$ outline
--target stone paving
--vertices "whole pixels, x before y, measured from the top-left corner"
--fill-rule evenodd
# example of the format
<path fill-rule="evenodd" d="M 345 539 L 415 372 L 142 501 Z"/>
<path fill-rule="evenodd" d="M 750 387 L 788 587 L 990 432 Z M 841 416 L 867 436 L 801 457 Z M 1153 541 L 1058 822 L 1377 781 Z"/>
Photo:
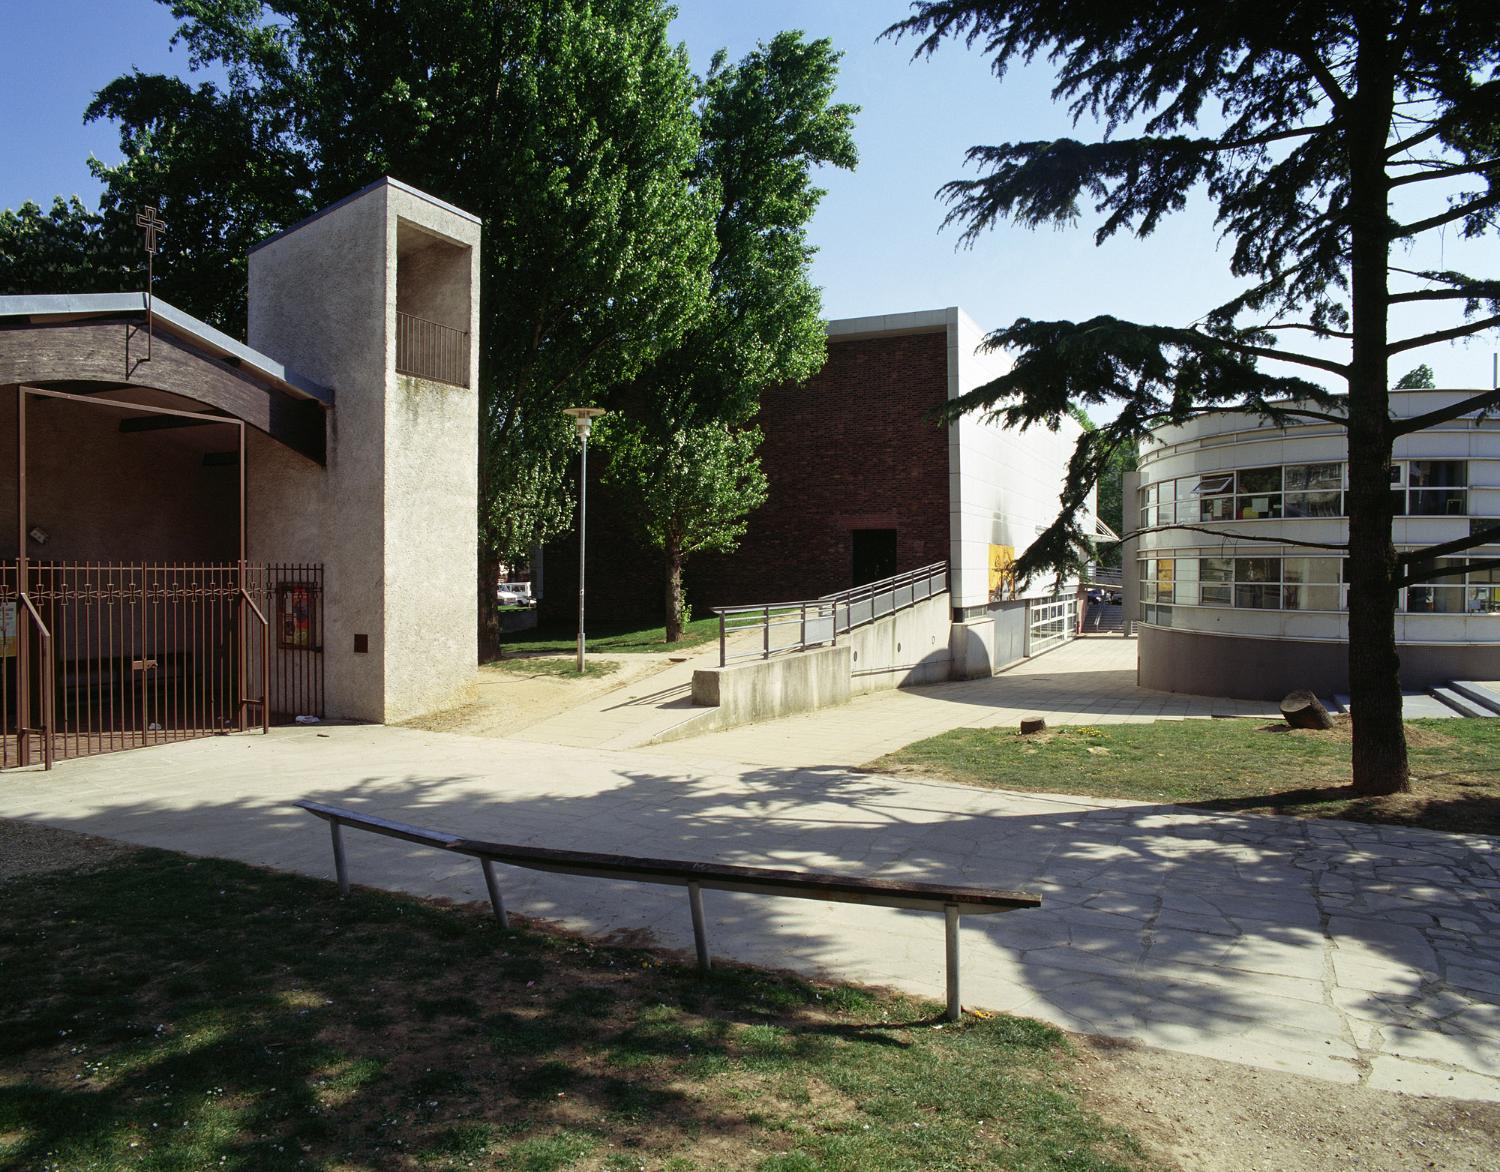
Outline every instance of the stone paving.
<path fill-rule="evenodd" d="M 964 920 L 963 1001 L 1174 1050 L 1410 1093 L 1500 1100 L 1500 839 L 1351 824 L 1220 814 L 1075 797 L 997 792 L 825 766 L 809 768 L 685 761 L 652 752 L 575 748 L 367 726 L 328 726 L 222 738 L 63 764 L 51 773 L 8 773 L 0 784 L 0 813 L 131 841 L 327 876 L 332 871 L 325 826 L 287 806 L 302 796 L 500 841 L 1030 889 L 1044 895 L 1042 909 Z M 943 986 L 942 919 L 918 913 L 707 892 L 710 942 L 717 955 L 898 986 L 940 998 Z M 686 950 L 692 941 L 686 901 L 680 890 L 504 870 L 506 897 L 515 910 L 602 935 Z M 477 864 L 397 843 L 349 835 L 354 880 L 466 901 L 484 898 Z"/>

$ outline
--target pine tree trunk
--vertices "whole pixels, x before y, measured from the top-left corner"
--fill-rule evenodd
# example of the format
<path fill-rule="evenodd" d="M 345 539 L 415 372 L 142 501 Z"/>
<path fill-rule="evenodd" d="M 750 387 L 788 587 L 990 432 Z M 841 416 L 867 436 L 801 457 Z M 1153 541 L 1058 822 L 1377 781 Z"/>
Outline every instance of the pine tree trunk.
<path fill-rule="evenodd" d="M 665 601 L 666 605 L 665 640 L 669 644 L 678 642 L 682 635 L 682 558 L 680 542 L 675 533 L 669 533 L 666 540 L 665 549 L 666 576 Z"/>
<path fill-rule="evenodd" d="M 1348 657 L 1353 726 L 1353 787 L 1359 794 L 1376 795 L 1408 791 L 1410 786 L 1395 635 L 1396 555 L 1392 539 L 1392 505 L 1389 475 L 1393 443 L 1389 415 L 1387 376 L 1389 219 L 1385 153 L 1393 96 L 1385 37 L 1364 30 L 1357 69 L 1358 89 L 1344 116 L 1349 126 L 1352 349 L 1349 377 L 1349 555 L 1348 559 L 1349 623 Z"/>

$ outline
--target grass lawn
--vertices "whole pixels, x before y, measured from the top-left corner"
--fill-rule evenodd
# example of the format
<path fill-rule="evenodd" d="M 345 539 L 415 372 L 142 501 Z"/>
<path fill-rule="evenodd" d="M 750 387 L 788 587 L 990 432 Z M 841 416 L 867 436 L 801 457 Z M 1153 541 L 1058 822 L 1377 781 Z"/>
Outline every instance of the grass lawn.
<path fill-rule="evenodd" d="M 498 670 L 513 674 L 532 677 L 541 676 L 576 679 L 601 677 L 615 673 L 620 667 L 619 661 L 595 659 L 591 656 L 585 659 L 584 673 L 577 672 L 576 652 L 573 656 L 556 656 L 544 654 L 528 655 L 489 661 L 483 666 L 488 670 Z"/>
<path fill-rule="evenodd" d="M 1359 798 L 1350 792 L 1350 727 L 1346 716 L 1327 732 L 1297 730 L 1259 720 L 1192 720 L 1061 728 L 1023 738 L 1015 729 L 961 729 L 915 743 L 869 764 L 874 770 L 915 772 L 987 787 L 1178 803 L 1229 811 L 1281 814 L 1410 825 L 1448 831 L 1500 834 L 1500 720 L 1420 719 L 1406 723 L 1414 792 L 1378 798 Z"/>
<path fill-rule="evenodd" d="M 1140 1149 L 1130 1137 L 1083 1108 L 1069 1078 L 1076 1064 L 1065 1036 L 1036 1021 L 1002 1016 L 939 1027 L 934 1004 L 727 966 L 707 981 L 657 956 L 525 928 L 502 934 L 486 910 L 363 891 L 340 903 L 331 884 L 215 861 L 141 850 L 89 871 L 13 879 L 0 885 L 0 1166 L 97 1169 L 640 1168 L 873 1169 L 1104 1169 L 1141 1167 Z"/>
<path fill-rule="evenodd" d="M 675 652 L 696 647 L 718 638 L 718 617 L 712 616 L 692 621 L 684 627 L 681 640 L 671 644 L 665 642 L 665 627 L 633 627 L 606 626 L 586 628 L 587 651 L 592 652 L 606 651 L 651 653 L 660 652 Z M 502 641 L 503 655 L 514 652 L 570 652 L 576 650 L 576 627 L 566 629 L 551 627 L 504 634 Z"/>

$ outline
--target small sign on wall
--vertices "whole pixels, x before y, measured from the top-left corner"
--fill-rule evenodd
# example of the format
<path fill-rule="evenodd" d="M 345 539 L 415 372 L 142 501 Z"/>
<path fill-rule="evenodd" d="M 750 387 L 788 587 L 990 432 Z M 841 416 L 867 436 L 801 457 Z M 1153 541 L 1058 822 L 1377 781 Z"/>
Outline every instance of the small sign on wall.
<path fill-rule="evenodd" d="M 1016 590 L 1014 546 L 991 544 L 989 548 L 988 597 L 992 603 L 1015 597 Z"/>
<path fill-rule="evenodd" d="M 0 656 L 8 657 L 16 655 L 18 650 L 18 605 L 16 601 L 0 602 Z"/>
<path fill-rule="evenodd" d="M 296 583 L 280 583 L 278 589 L 278 639 L 280 648 L 298 650 L 318 650 L 318 633 L 316 629 L 316 588 L 311 585 Z"/>

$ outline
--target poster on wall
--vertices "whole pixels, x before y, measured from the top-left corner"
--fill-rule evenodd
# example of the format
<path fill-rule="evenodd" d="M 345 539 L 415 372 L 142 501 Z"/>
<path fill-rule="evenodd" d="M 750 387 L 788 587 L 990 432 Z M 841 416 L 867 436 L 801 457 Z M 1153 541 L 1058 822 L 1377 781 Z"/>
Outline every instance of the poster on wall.
<path fill-rule="evenodd" d="M 989 550 L 988 597 L 991 602 L 1002 601 L 1015 595 L 1014 546 L 991 544 Z"/>
<path fill-rule="evenodd" d="M 18 646 L 18 614 L 16 601 L 0 601 L 0 657 L 9 657 L 17 654 Z"/>
<path fill-rule="evenodd" d="M 279 585 L 279 646 L 284 649 L 303 650 L 314 650 L 317 646 L 317 633 L 315 629 L 315 588 L 307 584 L 283 583 Z"/>

